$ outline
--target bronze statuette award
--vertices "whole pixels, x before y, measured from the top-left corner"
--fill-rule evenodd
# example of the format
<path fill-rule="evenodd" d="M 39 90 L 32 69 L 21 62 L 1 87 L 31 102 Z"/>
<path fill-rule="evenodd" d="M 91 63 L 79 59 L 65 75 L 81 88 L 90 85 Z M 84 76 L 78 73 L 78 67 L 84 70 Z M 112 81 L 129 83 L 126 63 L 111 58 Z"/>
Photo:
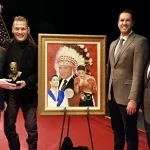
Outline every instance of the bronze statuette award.
<path fill-rule="evenodd" d="M 23 72 L 18 71 L 18 66 L 16 62 L 11 62 L 9 65 L 10 70 L 10 74 L 8 75 L 11 80 L 12 78 L 12 82 L 11 83 L 17 84 L 15 83 L 19 80 L 18 79 L 22 73 Z"/>

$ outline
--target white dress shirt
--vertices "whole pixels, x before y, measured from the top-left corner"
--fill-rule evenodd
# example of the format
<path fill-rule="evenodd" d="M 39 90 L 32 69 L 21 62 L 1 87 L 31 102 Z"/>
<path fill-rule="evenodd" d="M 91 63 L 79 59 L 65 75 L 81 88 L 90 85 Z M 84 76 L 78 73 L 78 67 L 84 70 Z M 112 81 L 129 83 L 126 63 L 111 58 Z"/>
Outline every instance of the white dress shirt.
<path fill-rule="evenodd" d="M 147 78 L 149 78 L 150 66 L 149 64 L 147 71 Z"/>

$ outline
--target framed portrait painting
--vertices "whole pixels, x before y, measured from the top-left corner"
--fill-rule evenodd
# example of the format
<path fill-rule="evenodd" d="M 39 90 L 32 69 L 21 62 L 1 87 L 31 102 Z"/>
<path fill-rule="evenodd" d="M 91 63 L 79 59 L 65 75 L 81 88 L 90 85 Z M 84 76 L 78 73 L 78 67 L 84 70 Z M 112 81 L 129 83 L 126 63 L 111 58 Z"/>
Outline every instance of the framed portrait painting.
<path fill-rule="evenodd" d="M 106 111 L 106 63 L 106 35 L 79 35 L 57 34 L 39 34 L 38 37 L 38 93 L 38 115 L 63 115 L 65 110 L 68 115 L 86 115 L 88 111 L 88 113 L 92 115 L 105 115 Z"/>

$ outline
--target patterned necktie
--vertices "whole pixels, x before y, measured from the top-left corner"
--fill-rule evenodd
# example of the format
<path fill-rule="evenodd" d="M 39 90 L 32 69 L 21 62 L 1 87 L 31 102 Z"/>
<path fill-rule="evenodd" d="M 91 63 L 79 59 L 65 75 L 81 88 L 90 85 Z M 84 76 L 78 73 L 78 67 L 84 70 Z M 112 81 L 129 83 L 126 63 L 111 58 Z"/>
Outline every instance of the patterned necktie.
<path fill-rule="evenodd" d="M 64 80 L 64 82 L 61 89 L 63 92 L 65 89 L 67 84 L 67 80 Z"/>
<path fill-rule="evenodd" d="M 123 43 L 124 39 L 122 37 L 119 42 L 118 46 L 115 51 L 115 62 L 116 62 L 119 54 L 123 45 Z"/>

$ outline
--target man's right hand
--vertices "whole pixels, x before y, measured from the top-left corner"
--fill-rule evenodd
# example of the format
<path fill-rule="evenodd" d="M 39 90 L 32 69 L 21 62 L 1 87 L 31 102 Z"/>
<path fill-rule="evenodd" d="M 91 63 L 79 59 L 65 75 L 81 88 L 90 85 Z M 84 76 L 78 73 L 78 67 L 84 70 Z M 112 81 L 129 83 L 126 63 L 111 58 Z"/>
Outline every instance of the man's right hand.
<path fill-rule="evenodd" d="M 4 103 L 4 107 L 3 111 L 5 111 L 7 107 L 7 103 L 5 101 Z"/>
<path fill-rule="evenodd" d="M 3 108 L 0 109 L 0 112 L 2 112 L 6 111 L 7 107 L 7 105 L 6 101 L 4 101 Z"/>
<path fill-rule="evenodd" d="M 15 90 L 16 89 L 16 85 L 11 83 L 8 83 L 12 81 L 11 79 L 0 79 L 0 88 L 12 90 Z"/>

